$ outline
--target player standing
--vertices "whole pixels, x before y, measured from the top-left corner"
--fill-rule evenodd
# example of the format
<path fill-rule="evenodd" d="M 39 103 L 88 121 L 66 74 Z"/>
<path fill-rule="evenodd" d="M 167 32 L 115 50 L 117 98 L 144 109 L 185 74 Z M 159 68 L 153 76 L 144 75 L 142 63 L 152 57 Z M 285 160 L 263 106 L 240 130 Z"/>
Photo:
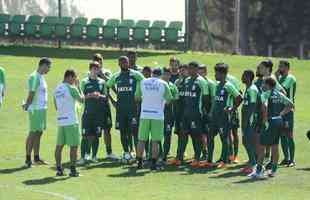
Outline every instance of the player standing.
<path fill-rule="evenodd" d="M 229 156 L 229 139 L 231 131 L 231 125 L 229 120 L 231 113 L 235 112 L 241 103 L 242 99 L 240 92 L 228 81 L 226 77 L 228 72 L 228 65 L 224 63 L 218 63 L 215 67 L 215 77 L 217 82 L 216 86 L 215 91 L 214 105 L 212 109 L 212 121 L 210 129 L 210 134 L 208 134 L 209 138 L 208 139 L 208 163 L 212 164 L 213 160 L 214 144 L 214 137 L 218 134 L 220 134 L 221 141 L 222 145 L 222 149 L 220 158 L 217 162 L 218 164 L 218 168 L 223 168 L 227 162 L 228 164 Z"/>
<path fill-rule="evenodd" d="M 293 135 L 294 123 L 294 113 L 295 112 L 291 111 L 286 115 L 284 117 L 285 129 L 287 133 L 281 136 L 281 140 L 282 150 L 284 154 L 284 160 L 279 164 L 286 165 L 289 167 L 294 167 L 295 165 L 294 156 L 295 158 L 295 144 Z M 279 70 L 280 76 L 278 80 L 281 85 L 285 89 L 287 97 L 294 103 L 295 103 L 296 86 L 297 86 L 296 78 L 290 72 L 290 64 L 289 62 L 285 60 L 281 60 L 279 63 Z"/>
<path fill-rule="evenodd" d="M 175 83 L 175 82 L 179 77 L 179 71 L 180 61 L 175 57 L 171 57 L 169 61 L 169 68 L 171 73 L 171 77 L 169 81 L 173 83 Z"/>
<path fill-rule="evenodd" d="M 137 127 L 137 106 L 135 102 L 135 95 L 136 87 L 139 82 L 144 79 L 143 75 L 139 72 L 131 69 L 129 69 L 129 59 L 125 56 L 121 56 L 119 59 L 120 72 L 114 73 L 108 82 L 106 83 L 109 88 L 115 87 L 117 92 L 116 115 L 116 127 L 119 127 L 120 132 L 121 136 L 121 141 L 124 153 L 122 158 L 128 161 L 132 160 L 132 156 L 130 155 L 129 148 L 129 141 L 131 138 L 133 133 L 133 129 Z"/>
<path fill-rule="evenodd" d="M 283 117 L 287 114 L 292 110 L 294 106 L 292 102 L 282 93 L 276 89 L 276 81 L 273 77 L 269 77 L 264 80 L 264 87 L 266 90 L 261 96 L 262 103 L 263 123 L 263 131 L 261 134 L 260 140 L 261 148 L 258 155 L 258 159 L 257 163 L 256 173 L 252 174 L 252 178 L 264 178 L 263 160 L 264 161 L 265 150 L 267 146 L 271 146 L 272 158 L 272 163 L 271 170 L 268 171 L 268 175 L 271 177 L 275 176 L 277 169 L 279 157 L 279 149 L 278 147 L 280 138 L 284 125 Z"/>
<path fill-rule="evenodd" d="M 136 95 L 137 101 L 142 99 L 141 108 L 141 112 L 139 130 L 139 141 L 137 154 L 138 168 L 140 170 L 143 166 L 143 154 L 145 142 L 149 139 L 149 135 L 151 135 L 152 147 L 152 157 L 151 170 L 158 170 L 157 162 L 159 149 L 159 142 L 162 141 L 164 133 L 164 111 L 165 103 L 168 103 L 172 98 L 169 88 L 168 84 L 164 81 L 160 79 L 161 69 L 153 69 L 153 77 L 144 80 L 139 84 L 137 88 Z"/>
<path fill-rule="evenodd" d="M 69 176 L 75 177 L 80 176 L 76 169 L 77 152 L 80 139 L 80 131 L 79 122 L 77 114 L 77 102 L 83 103 L 84 97 L 81 92 L 79 88 L 79 82 L 77 78 L 76 72 L 73 70 L 66 70 L 63 83 L 59 84 L 56 88 L 54 94 L 54 102 L 57 113 L 58 130 L 57 141 L 55 152 L 56 168 L 57 171 L 56 176 L 63 176 L 64 174 L 61 162 L 61 156 L 64 145 L 70 146 L 70 172 Z"/>
<path fill-rule="evenodd" d="M 32 163 L 31 158 L 31 154 L 34 150 L 34 162 L 37 164 L 48 164 L 41 159 L 39 154 L 40 152 L 40 143 L 43 132 L 46 128 L 47 106 L 48 95 L 47 94 L 47 85 L 44 77 L 49 71 L 51 67 L 51 60 L 48 58 L 41 58 L 39 62 L 37 70 L 31 74 L 28 80 L 28 89 L 29 91 L 27 99 L 23 106 L 23 110 L 28 111 L 29 121 L 29 126 L 30 130 L 26 140 L 26 159 L 25 163 L 27 167 L 31 167 Z"/>

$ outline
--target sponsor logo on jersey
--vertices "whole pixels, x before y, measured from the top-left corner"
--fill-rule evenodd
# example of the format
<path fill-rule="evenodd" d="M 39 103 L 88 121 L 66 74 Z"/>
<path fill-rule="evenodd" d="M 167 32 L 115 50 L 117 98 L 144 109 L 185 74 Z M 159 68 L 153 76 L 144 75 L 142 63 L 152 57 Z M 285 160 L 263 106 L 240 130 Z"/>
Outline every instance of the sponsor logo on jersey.
<path fill-rule="evenodd" d="M 117 90 L 119 92 L 132 92 L 133 90 L 133 89 L 130 85 L 129 87 L 123 86 L 125 87 L 118 87 Z"/>
<path fill-rule="evenodd" d="M 186 97 L 197 97 L 197 93 L 196 92 L 186 91 L 184 93 L 185 98 Z"/>
<path fill-rule="evenodd" d="M 224 101 L 224 97 L 222 96 L 215 96 L 214 99 L 215 97 L 215 101 Z"/>

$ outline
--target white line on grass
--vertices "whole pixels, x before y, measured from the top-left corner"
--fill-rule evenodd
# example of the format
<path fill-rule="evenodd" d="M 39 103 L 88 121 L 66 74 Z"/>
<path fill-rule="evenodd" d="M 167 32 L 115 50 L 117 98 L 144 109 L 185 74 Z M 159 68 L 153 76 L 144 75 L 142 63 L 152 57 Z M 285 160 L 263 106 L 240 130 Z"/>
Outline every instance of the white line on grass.
<path fill-rule="evenodd" d="M 0 188 L 13 188 L 13 187 L 19 190 L 24 190 L 38 193 L 45 194 L 56 197 L 59 197 L 65 200 L 77 200 L 76 198 L 72 197 L 59 193 L 51 192 L 42 190 L 32 189 L 27 187 L 23 187 L 13 186 L 14 187 L 7 185 L 0 185 Z"/>

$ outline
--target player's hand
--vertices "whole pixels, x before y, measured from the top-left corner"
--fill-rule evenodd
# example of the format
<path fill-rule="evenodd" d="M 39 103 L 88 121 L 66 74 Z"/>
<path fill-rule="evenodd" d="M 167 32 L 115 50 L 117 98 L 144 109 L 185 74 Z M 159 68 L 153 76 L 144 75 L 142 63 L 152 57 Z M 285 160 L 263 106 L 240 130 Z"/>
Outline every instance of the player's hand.
<path fill-rule="evenodd" d="M 80 87 L 80 82 L 78 78 L 77 78 L 74 83 L 76 87 L 80 88 L 78 87 Z"/>

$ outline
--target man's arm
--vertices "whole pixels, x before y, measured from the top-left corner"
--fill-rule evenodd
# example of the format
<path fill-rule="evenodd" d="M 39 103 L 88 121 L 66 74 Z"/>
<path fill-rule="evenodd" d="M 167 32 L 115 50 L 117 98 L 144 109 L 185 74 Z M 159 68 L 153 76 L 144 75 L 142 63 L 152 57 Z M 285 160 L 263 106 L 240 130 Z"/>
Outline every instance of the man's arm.
<path fill-rule="evenodd" d="M 26 102 L 23 106 L 23 108 L 26 112 L 27 111 L 32 102 L 35 95 L 35 92 L 33 91 L 29 91 L 28 96 Z"/>
<path fill-rule="evenodd" d="M 22 106 L 25 111 L 27 111 L 29 107 L 32 103 L 35 95 L 35 93 L 38 88 L 40 83 L 39 84 L 39 80 L 37 76 L 34 75 L 30 77 L 28 84 L 29 90 L 27 98 L 26 103 Z"/>
<path fill-rule="evenodd" d="M 137 85 L 135 95 L 135 100 L 137 103 L 141 102 L 142 98 L 142 93 L 141 84 L 143 83 L 139 82 Z"/>
<path fill-rule="evenodd" d="M 227 111 L 231 112 L 232 111 L 237 110 L 237 109 L 240 105 L 242 103 L 243 99 L 240 92 L 232 85 L 230 83 L 228 86 L 227 84 L 227 89 L 229 93 L 233 96 L 234 100 L 233 107 L 228 109 Z"/>

